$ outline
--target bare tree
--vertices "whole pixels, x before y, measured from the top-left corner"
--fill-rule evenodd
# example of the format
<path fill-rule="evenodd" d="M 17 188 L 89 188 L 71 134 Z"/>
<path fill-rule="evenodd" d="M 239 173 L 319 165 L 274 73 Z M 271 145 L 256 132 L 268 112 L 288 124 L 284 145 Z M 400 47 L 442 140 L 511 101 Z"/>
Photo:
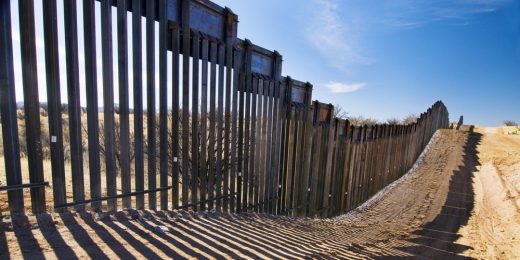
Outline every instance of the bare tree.
<path fill-rule="evenodd" d="M 378 124 L 378 121 L 376 119 L 364 117 L 365 116 L 349 116 L 348 119 L 352 125 L 356 126 L 360 126 L 367 125 L 369 126 Z"/>
<path fill-rule="evenodd" d="M 504 120 L 503 123 L 505 126 L 518 126 L 518 123 L 516 121 L 512 120 Z"/>
<path fill-rule="evenodd" d="M 343 119 L 347 119 L 348 117 L 348 112 L 339 104 L 335 104 L 334 107 L 334 115 L 333 113 L 334 118 Z"/>
<path fill-rule="evenodd" d="M 387 119 L 386 123 L 390 125 L 397 125 L 401 124 L 401 120 L 395 117 L 393 118 L 391 118 Z"/>
<path fill-rule="evenodd" d="M 120 136 L 120 120 L 116 117 L 114 124 L 115 140 L 114 145 L 116 161 L 116 166 L 120 169 L 122 165 L 121 160 Z M 105 138 L 104 131 L 101 129 L 104 129 L 104 122 L 100 121 L 99 124 L 100 131 L 99 132 L 99 150 L 101 155 L 104 156 L 106 155 Z M 130 162 L 134 161 L 135 155 L 135 149 L 134 145 L 130 145 Z M 130 131 L 130 141 L 135 140 L 134 135 L 134 131 Z M 89 134 L 87 128 L 83 125 L 83 131 L 85 135 Z"/>
<path fill-rule="evenodd" d="M 407 125 L 412 124 L 417 122 L 418 118 L 417 114 L 413 114 L 413 113 L 405 117 L 402 121 L 403 124 Z"/>

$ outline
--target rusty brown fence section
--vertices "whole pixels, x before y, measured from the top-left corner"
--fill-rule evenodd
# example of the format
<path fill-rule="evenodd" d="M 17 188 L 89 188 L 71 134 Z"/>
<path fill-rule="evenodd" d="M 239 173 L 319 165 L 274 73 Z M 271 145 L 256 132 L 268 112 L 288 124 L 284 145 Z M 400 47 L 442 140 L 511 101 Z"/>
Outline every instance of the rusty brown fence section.
<path fill-rule="evenodd" d="M 11 1 L 0 1 L 0 103 L 4 168 L 1 173 L 7 182 L 0 185 L 0 196 L 8 196 L 8 208 L 12 214 L 25 212 L 29 200 L 32 212 L 60 211 L 72 208 L 76 210 L 113 211 L 127 208 L 161 210 L 181 209 L 232 212 L 256 212 L 297 216 L 327 217 L 340 214 L 356 207 L 410 169 L 436 130 L 448 127 L 448 112 L 442 102 L 437 102 L 412 125 L 351 126 L 349 121 L 333 118 L 334 106 L 312 100 L 312 85 L 282 75 L 282 56 L 237 37 L 237 14 L 206 0 L 105 0 L 98 1 L 43 0 L 44 56 L 46 82 L 38 82 L 34 1 L 18 1 L 22 86 L 15 86 L 14 73 Z M 46 115 L 41 112 L 39 86 L 45 86 L 47 101 Z M 15 91 L 23 91 L 23 117 L 19 117 Z M 64 33 L 65 62 L 60 61 L 59 36 Z M 58 30 L 58 17 L 64 17 L 64 32 Z M 60 67 L 66 71 L 65 87 L 60 80 Z M 66 90 L 67 104 L 63 111 L 61 95 Z M 30 200 L 25 199 L 24 190 L 30 190 Z M 20 149 L 22 138 L 25 144 L 23 157 Z M 48 159 L 42 150 L 50 150 Z M 79 54 L 78 43 L 84 48 Z M 84 42 L 78 41 L 81 32 Z M 78 10 L 83 14 L 80 22 Z"/>

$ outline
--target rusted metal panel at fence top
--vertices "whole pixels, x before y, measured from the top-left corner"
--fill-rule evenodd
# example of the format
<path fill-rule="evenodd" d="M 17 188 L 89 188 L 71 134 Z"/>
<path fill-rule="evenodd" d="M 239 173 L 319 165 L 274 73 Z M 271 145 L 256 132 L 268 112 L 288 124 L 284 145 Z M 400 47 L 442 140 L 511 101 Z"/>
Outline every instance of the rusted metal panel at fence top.
<path fill-rule="evenodd" d="M 268 53 L 264 51 L 260 48 L 255 48 L 255 49 L 252 54 L 251 64 L 252 70 L 253 73 L 257 73 L 269 76 L 272 76 L 273 72 L 272 70 L 273 64 L 273 57 L 268 56 Z"/>
<path fill-rule="evenodd" d="M 304 82 L 292 79 L 291 82 L 292 83 L 289 90 L 289 94 L 291 98 L 291 103 L 296 104 L 300 104 L 305 106 L 309 106 L 311 102 L 312 90 L 312 86 L 309 82 L 305 83 Z"/>
<path fill-rule="evenodd" d="M 242 51 L 245 56 L 242 70 L 255 76 L 261 78 L 276 81 L 274 82 L 279 82 L 281 77 L 281 68 L 282 56 L 276 51 L 271 51 L 259 46 L 252 43 L 247 39 L 243 40 L 237 38 L 234 43 L 238 49 Z"/>
<path fill-rule="evenodd" d="M 203 34 L 220 41 L 225 42 L 226 37 L 228 37 L 226 30 L 227 22 L 229 18 L 228 14 L 232 13 L 230 9 L 222 7 L 208 0 L 189 0 L 189 28 L 198 31 Z M 184 27 L 182 23 L 182 7 L 181 9 L 182 0 L 166 0 L 166 15 L 167 21 L 179 24 L 179 26 Z M 152 0 L 146 1 L 141 1 L 141 12 L 144 16 L 147 12 L 147 6 L 152 6 L 155 20 L 159 22 L 159 14 L 160 8 L 159 4 L 151 5 L 146 4 Z M 232 37 L 236 44 L 237 34 L 237 28 L 238 20 L 237 15 L 233 14 L 230 16 L 233 21 Z M 127 5 L 127 10 L 133 12 L 135 0 L 131 0 Z M 111 0 L 112 6 L 117 6 L 117 0 Z M 171 44 L 168 44 L 168 48 L 170 48 Z"/>
<path fill-rule="evenodd" d="M 338 136 L 342 137 L 346 137 L 348 131 L 349 125 L 349 124 L 348 120 L 340 119 L 339 118 L 336 124 L 338 135 Z"/>
<path fill-rule="evenodd" d="M 333 116 L 332 114 L 333 112 L 333 107 L 331 104 L 327 104 L 316 101 L 314 103 L 315 112 L 316 114 L 315 119 L 315 123 L 319 125 L 322 124 L 330 124 Z"/>

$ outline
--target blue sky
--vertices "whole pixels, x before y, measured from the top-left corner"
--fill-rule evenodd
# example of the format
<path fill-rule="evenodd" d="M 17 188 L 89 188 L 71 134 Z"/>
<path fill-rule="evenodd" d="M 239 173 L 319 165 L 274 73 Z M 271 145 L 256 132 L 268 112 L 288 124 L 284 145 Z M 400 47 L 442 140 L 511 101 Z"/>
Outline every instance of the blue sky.
<path fill-rule="evenodd" d="M 316 0 L 294 1 L 254 0 L 214 0 L 220 5 L 230 7 L 239 17 L 238 33 L 240 38 L 248 38 L 254 43 L 269 49 L 277 49 L 283 56 L 283 73 L 299 80 L 311 82 L 314 86 L 313 98 L 321 101 L 340 105 L 352 115 L 362 115 L 375 118 L 383 121 L 392 117 L 403 117 L 409 114 L 422 112 L 437 100 L 442 100 L 448 107 L 452 121 L 463 115 L 468 123 L 488 126 L 499 125 L 507 118 L 520 122 L 520 0 L 447 0 L 431 1 L 397 0 L 388 1 L 378 0 Z"/>
<path fill-rule="evenodd" d="M 268 49 L 279 51 L 283 56 L 283 74 L 302 81 L 308 81 L 314 85 L 313 98 L 328 103 L 339 104 L 352 116 L 362 115 L 384 121 L 390 118 L 402 118 L 412 113 L 419 114 L 439 99 L 444 101 L 454 122 L 463 114 L 467 123 L 488 126 L 500 125 L 505 118 L 520 122 L 520 0 L 444 0 L 428 1 L 406 0 L 310 0 L 293 1 L 255 0 L 214 0 L 217 4 L 231 8 L 239 17 L 238 35 Z M 40 100 L 46 102 L 42 7 L 41 0 L 36 0 L 35 4 L 36 38 Z M 23 100 L 21 70 L 18 4 L 16 0 L 11 3 L 13 34 L 15 80 L 17 100 Z M 66 102 L 66 80 L 62 1 L 57 1 L 62 102 Z M 78 0 L 78 41 L 81 95 L 82 105 L 85 105 L 85 92 L 82 17 L 82 1 Z M 98 88 L 102 86 L 100 30 L 96 31 L 97 46 Z M 114 40 L 114 75 L 118 74 L 117 55 L 117 45 Z M 114 96 L 118 96 L 118 82 L 114 79 Z M 113 25 L 117 24 L 115 7 L 112 11 Z M 132 80 L 130 80 L 130 105 L 132 102 Z M 131 35 L 130 14 L 127 33 Z M 132 42 L 128 41 L 129 53 L 132 53 Z M 99 101 L 102 102 L 102 91 L 99 89 Z M 100 20 L 97 14 L 96 23 L 99 29 Z M 96 12 L 99 13 L 99 2 L 96 2 Z M 172 76 L 168 75 L 169 90 Z M 143 19 L 143 38 L 146 33 Z M 115 39 L 117 31 L 114 26 L 113 35 Z M 147 75 L 143 71 L 143 84 Z M 128 62 L 132 65 L 132 54 Z M 147 66 L 144 58 L 143 69 Z M 171 58 L 167 64 L 171 68 Z M 131 69 L 128 77 L 133 76 Z"/>

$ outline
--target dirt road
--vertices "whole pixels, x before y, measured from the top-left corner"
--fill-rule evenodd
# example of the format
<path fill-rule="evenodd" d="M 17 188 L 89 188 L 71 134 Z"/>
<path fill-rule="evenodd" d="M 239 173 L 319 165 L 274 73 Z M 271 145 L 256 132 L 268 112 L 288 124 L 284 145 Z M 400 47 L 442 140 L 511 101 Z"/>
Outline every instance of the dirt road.
<path fill-rule="evenodd" d="M 482 135 L 482 139 L 477 148 L 480 165 L 473 178 L 475 193 L 475 207 L 467 225 L 458 232 L 462 237 L 457 241 L 464 244 L 472 245 L 474 249 L 468 250 L 465 254 L 476 258 L 495 259 L 520 259 L 520 199 L 519 195 L 520 187 L 520 135 L 511 135 L 512 128 L 500 127 L 502 128 L 476 128 L 477 132 Z"/>
<path fill-rule="evenodd" d="M 7 219 L 3 219 L 0 235 L 0 258 L 94 258 L 98 259 L 173 258 L 342 258 L 355 259 L 397 257 L 452 259 L 472 257 L 479 258 L 519 258 L 519 212 L 514 200 L 518 198 L 518 164 L 520 151 L 519 147 L 512 143 L 501 156 L 498 151 L 505 151 L 501 147 L 510 142 L 507 136 L 502 139 L 502 133 L 478 129 L 479 133 L 470 134 L 462 131 L 442 130 L 437 133 L 424 156 L 410 172 L 378 196 L 354 212 L 332 219 L 298 219 L 250 214 L 234 215 L 218 215 L 214 213 L 162 212 L 121 212 L 113 216 L 96 216 L 84 214 L 43 215 L 29 218 L 33 226 L 12 230 Z M 166 227 L 166 232 L 156 230 L 158 225 Z M 510 173 L 510 169 L 516 169 L 516 173 Z"/>

